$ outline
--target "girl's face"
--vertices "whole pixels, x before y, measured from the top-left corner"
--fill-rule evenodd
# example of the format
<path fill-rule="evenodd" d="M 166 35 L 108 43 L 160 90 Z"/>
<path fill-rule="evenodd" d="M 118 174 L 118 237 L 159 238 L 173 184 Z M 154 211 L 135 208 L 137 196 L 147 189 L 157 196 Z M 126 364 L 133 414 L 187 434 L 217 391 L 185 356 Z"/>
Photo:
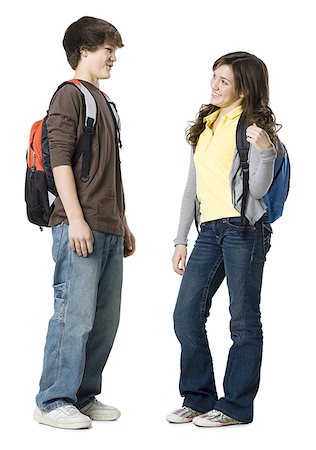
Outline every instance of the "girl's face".
<path fill-rule="evenodd" d="M 243 94 L 240 95 L 236 92 L 235 87 L 234 75 L 230 66 L 225 64 L 218 67 L 214 70 L 213 76 L 211 80 L 211 87 L 212 91 L 211 100 L 211 104 L 220 108 L 228 109 L 232 109 L 238 106 L 242 103 L 243 99 Z"/>

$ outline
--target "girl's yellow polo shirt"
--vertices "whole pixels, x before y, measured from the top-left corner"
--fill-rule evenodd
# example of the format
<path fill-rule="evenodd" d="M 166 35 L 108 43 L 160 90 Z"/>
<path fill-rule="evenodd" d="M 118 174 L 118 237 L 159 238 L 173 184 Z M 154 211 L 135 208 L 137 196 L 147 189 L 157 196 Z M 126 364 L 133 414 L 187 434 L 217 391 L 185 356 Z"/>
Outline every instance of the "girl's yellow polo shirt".
<path fill-rule="evenodd" d="M 197 179 L 197 196 L 200 203 L 201 223 L 222 218 L 231 217 L 237 217 L 241 214 L 232 206 L 231 189 L 229 182 L 229 175 L 232 165 L 234 150 L 236 146 L 236 131 L 238 120 L 243 110 L 242 106 L 238 106 L 223 116 L 220 121 L 214 134 L 211 129 L 211 125 L 215 121 L 219 114 L 219 109 L 204 118 L 205 125 L 205 129 L 200 135 L 194 155 Z"/>

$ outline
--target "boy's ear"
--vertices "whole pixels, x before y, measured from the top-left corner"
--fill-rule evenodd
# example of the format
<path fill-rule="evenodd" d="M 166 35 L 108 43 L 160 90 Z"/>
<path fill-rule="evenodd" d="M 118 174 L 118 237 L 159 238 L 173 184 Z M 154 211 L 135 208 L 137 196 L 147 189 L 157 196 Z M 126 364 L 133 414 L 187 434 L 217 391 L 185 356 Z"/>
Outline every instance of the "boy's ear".
<path fill-rule="evenodd" d="M 80 51 L 81 56 L 86 57 L 87 57 L 88 53 L 88 52 L 83 46 L 82 48 L 81 46 Z"/>
<path fill-rule="evenodd" d="M 245 97 L 243 92 L 240 94 L 240 98 L 244 99 L 244 97 Z"/>

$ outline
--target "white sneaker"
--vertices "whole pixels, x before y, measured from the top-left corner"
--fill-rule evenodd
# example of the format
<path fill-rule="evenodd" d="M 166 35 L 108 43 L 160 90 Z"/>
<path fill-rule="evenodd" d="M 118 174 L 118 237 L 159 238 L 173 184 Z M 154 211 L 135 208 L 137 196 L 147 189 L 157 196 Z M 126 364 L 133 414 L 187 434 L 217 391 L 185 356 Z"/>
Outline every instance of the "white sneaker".
<path fill-rule="evenodd" d="M 93 420 L 104 421 L 111 421 L 115 420 L 119 418 L 121 414 L 117 408 L 107 405 L 106 405 L 95 399 L 94 399 L 86 405 L 79 411 Z"/>
<path fill-rule="evenodd" d="M 194 418 L 193 421 L 194 424 L 201 427 L 217 427 L 222 426 L 242 424 L 243 422 L 238 421 L 217 410 L 213 409 L 213 410 Z"/>
<path fill-rule="evenodd" d="M 176 423 L 180 424 L 192 422 L 193 419 L 201 414 L 201 413 L 198 412 L 188 407 L 184 406 L 184 407 L 174 411 L 166 416 L 166 420 L 171 423 Z"/>
<path fill-rule="evenodd" d="M 42 424 L 43 424 L 58 428 L 71 429 L 78 429 L 87 428 L 91 427 L 92 422 L 90 418 L 81 413 L 75 406 L 71 405 L 66 405 L 55 409 L 49 412 L 44 412 L 37 408 L 35 409 L 34 416 L 34 420 Z"/>

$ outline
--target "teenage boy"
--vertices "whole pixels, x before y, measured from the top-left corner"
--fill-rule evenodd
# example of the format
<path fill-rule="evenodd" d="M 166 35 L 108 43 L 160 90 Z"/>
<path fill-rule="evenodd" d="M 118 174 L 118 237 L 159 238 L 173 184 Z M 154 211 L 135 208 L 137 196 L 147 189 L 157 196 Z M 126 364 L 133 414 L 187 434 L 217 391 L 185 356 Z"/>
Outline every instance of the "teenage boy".
<path fill-rule="evenodd" d="M 47 126 L 53 172 L 59 196 L 55 201 L 55 207 L 51 219 L 53 239 L 53 257 L 55 262 L 54 285 L 55 301 L 54 314 L 49 323 L 44 354 L 43 370 L 40 382 L 40 390 L 36 398 L 37 407 L 33 418 L 40 423 L 61 428 L 89 428 L 92 420 L 116 420 L 120 415 L 119 410 L 99 402 L 95 396 L 101 392 L 101 376 L 115 337 L 119 321 L 121 294 L 123 257 L 131 256 L 135 250 L 135 240 L 127 225 L 124 210 L 124 197 L 121 176 L 116 119 L 99 86 L 99 80 L 108 79 L 116 58 L 116 49 L 123 47 L 121 36 L 114 26 L 100 19 L 84 16 L 66 29 L 63 43 L 68 61 L 75 72 L 74 79 L 78 79 L 92 93 L 97 105 L 96 129 L 92 139 L 89 180 L 81 181 L 81 161 L 72 167 L 71 163 L 77 141 L 83 133 L 84 114 L 81 93 L 76 86 L 65 84 L 53 98 L 48 113 Z"/>

